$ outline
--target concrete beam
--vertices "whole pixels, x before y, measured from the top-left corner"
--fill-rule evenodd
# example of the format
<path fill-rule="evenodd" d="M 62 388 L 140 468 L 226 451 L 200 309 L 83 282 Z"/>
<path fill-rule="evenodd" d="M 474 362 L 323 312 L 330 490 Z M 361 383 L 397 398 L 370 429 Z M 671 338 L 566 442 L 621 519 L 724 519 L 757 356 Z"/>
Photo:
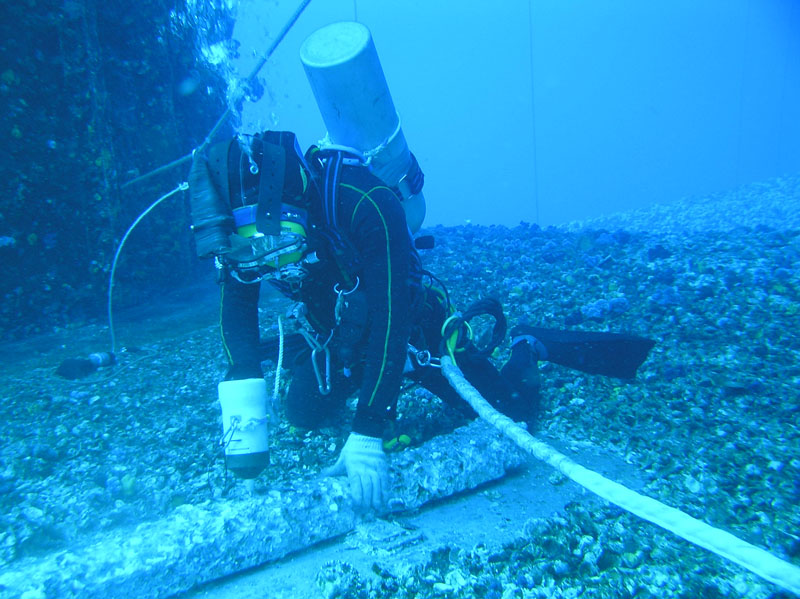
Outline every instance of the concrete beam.
<path fill-rule="evenodd" d="M 56 552 L 42 558 L 20 560 L 0 575 L 0 599 L 18 599 L 163 598 L 189 589 L 196 585 L 218 579 L 277 559 L 353 530 L 360 519 L 350 503 L 346 482 L 342 479 L 318 479 L 301 482 L 289 489 L 275 490 L 246 500 L 205 502 L 197 505 L 183 505 L 161 520 L 143 523 L 132 529 L 118 530 L 93 537 L 83 546 Z M 395 492 L 407 509 L 415 509 L 431 501 L 444 498 L 499 478 L 525 463 L 527 457 L 513 443 L 483 422 L 477 421 L 450 434 L 438 437 L 418 448 L 406 450 L 392 456 L 391 474 Z"/>

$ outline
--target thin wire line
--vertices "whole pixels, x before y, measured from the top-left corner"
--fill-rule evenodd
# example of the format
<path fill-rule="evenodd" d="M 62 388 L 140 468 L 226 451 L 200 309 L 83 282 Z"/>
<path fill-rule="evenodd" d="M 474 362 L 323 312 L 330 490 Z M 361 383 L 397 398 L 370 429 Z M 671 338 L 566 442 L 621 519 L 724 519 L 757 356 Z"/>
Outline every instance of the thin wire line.
<path fill-rule="evenodd" d="M 533 15 L 533 4 L 534 0 L 530 0 L 528 5 L 529 9 L 529 32 L 530 50 L 529 54 L 530 64 L 531 98 L 531 116 L 532 138 L 533 186 L 533 192 L 535 208 L 535 219 L 537 226 L 540 222 L 539 209 L 539 191 L 538 180 L 537 157 L 536 115 L 535 102 L 534 54 Z"/>

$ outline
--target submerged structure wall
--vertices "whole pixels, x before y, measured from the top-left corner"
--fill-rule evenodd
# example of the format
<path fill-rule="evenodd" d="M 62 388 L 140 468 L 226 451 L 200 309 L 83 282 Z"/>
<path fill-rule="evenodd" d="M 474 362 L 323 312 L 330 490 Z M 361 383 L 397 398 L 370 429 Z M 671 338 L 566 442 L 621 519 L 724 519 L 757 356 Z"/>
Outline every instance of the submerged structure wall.
<path fill-rule="evenodd" d="M 196 64 L 198 14 L 188 12 L 184 4 L 155 0 L 136 2 L 86 0 L 5 2 L 0 21 L 0 41 L 6 61 L 0 77 L 0 109 L 7 116 L 0 134 L 4 151 L 0 159 L 0 256 L 5 268 L 0 284 L 0 330 L 7 339 L 42 332 L 102 314 L 110 266 L 118 241 L 139 212 L 186 177 L 181 169 L 122 190 L 123 183 L 189 152 L 201 140 L 224 107 L 219 78 Z M 193 256 L 184 199 L 178 195 L 153 213 L 133 236 L 121 263 L 117 301 L 123 306 L 136 289 L 137 301 L 172 282 L 188 280 L 199 266 Z M 201 19 L 219 29 L 203 33 L 206 37 L 224 39 L 231 19 L 213 3 L 204 3 L 204 9 L 217 18 Z"/>

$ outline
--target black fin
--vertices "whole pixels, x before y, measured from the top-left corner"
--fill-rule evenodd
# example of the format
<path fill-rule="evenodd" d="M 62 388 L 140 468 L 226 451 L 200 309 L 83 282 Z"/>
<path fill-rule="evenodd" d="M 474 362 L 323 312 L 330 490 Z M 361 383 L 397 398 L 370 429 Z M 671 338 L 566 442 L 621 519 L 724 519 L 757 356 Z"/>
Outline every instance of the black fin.
<path fill-rule="evenodd" d="M 649 352 L 655 344 L 654 340 L 626 334 L 584 331 L 559 330 L 538 328 L 525 325 L 518 325 L 511 330 L 511 336 L 530 335 L 541 341 L 547 350 L 547 356 L 540 358 L 560 365 L 588 373 L 629 379 L 635 377 L 638 367 L 645 361 Z"/>

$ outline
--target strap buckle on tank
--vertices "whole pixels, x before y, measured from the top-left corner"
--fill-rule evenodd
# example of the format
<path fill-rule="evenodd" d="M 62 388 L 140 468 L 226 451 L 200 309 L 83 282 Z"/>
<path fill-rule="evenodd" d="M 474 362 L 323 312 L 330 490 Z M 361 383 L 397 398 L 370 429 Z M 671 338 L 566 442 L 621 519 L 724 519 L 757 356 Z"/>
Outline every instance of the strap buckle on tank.
<path fill-rule="evenodd" d="M 336 144 L 332 143 L 329 137 L 328 136 L 320 142 L 318 155 L 320 159 L 326 159 L 337 154 L 341 154 L 342 164 L 350 166 L 364 166 L 369 164 L 369 158 L 364 154 L 355 148 L 348 146 Z"/>
<path fill-rule="evenodd" d="M 403 200 L 407 199 L 421 192 L 424 185 L 424 175 L 414 154 L 410 152 L 411 158 L 411 164 L 407 172 L 397 183 L 396 188 L 400 196 Z"/>

